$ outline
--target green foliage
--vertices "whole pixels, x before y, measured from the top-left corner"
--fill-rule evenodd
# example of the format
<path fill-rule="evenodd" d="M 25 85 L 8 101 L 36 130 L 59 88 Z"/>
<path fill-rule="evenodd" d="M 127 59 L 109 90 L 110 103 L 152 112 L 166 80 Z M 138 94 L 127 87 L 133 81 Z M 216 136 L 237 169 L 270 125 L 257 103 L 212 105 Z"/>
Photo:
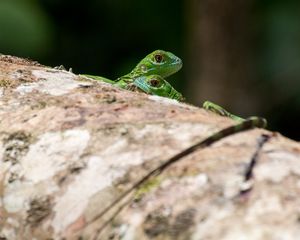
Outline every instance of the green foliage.
<path fill-rule="evenodd" d="M 28 0 L 1 0 L 0 3 L 0 52 L 24 56 L 39 57 L 49 53 L 52 47 L 52 29 L 48 19 L 43 9 L 38 6 L 37 2 Z"/>

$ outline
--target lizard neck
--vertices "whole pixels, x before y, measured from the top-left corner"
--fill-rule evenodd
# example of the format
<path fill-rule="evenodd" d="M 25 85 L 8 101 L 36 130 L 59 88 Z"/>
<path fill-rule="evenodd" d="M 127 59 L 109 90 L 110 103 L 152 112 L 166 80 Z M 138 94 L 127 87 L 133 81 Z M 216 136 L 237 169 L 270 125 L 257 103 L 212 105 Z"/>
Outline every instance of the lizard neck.
<path fill-rule="evenodd" d="M 131 72 L 116 79 L 118 80 L 115 81 L 119 81 L 121 80 L 127 82 L 132 82 L 133 80 L 134 79 L 141 76 L 143 73 L 139 71 L 131 71 Z"/>

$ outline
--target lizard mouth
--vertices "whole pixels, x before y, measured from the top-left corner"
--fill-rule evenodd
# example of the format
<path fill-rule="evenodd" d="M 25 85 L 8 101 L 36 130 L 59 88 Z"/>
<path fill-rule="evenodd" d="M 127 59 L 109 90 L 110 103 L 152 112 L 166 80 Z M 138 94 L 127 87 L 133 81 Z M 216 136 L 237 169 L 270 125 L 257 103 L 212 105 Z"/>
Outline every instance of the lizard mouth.
<path fill-rule="evenodd" d="M 168 73 L 163 76 L 166 77 L 167 77 L 177 72 L 181 69 L 183 65 L 181 59 L 178 58 L 178 59 L 167 67 L 168 71 L 166 72 Z"/>
<path fill-rule="evenodd" d="M 143 80 L 144 79 L 137 78 L 133 83 L 132 85 L 134 85 L 137 91 L 142 92 L 149 93 L 149 90 Z"/>

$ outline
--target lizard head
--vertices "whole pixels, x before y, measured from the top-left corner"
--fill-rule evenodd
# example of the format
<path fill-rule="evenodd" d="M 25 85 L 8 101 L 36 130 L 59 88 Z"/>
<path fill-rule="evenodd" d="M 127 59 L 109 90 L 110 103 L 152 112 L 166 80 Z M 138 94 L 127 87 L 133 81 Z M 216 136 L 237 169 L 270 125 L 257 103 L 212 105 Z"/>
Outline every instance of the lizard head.
<path fill-rule="evenodd" d="M 184 99 L 182 95 L 177 91 L 164 79 L 161 76 L 157 75 L 150 75 L 148 76 L 143 76 L 139 77 L 134 80 L 133 84 L 143 91 L 147 93 L 152 95 L 156 95 L 169 98 L 178 100 L 179 101 L 183 101 Z"/>
<path fill-rule="evenodd" d="M 155 51 L 149 54 L 137 64 L 137 66 L 133 69 L 132 73 L 137 73 L 136 76 L 145 75 L 153 75 L 153 74 L 162 76 L 163 77 L 167 77 L 173 74 L 181 69 L 182 65 L 182 60 L 173 54 L 173 53 L 161 50 L 155 50 Z"/>

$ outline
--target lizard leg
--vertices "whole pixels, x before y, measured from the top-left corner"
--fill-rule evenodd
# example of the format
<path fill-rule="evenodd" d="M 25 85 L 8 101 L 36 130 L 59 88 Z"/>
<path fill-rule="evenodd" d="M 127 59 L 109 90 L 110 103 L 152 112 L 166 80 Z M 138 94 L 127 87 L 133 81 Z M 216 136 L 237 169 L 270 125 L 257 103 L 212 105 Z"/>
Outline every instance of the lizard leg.
<path fill-rule="evenodd" d="M 237 116 L 230 113 L 222 107 L 216 104 L 209 101 L 205 101 L 203 105 L 203 108 L 207 110 L 211 111 L 222 116 L 228 117 L 238 122 L 241 122 L 245 120 L 245 119 L 242 118 Z"/>
<path fill-rule="evenodd" d="M 228 117 L 240 123 L 246 120 L 242 118 L 237 116 L 230 113 L 222 107 L 216 104 L 209 101 L 205 101 L 203 105 L 203 108 L 207 110 L 211 111 L 222 116 Z M 252 120 L 255 125 L 258 121 L 261 126 L 259 127 L 265 128 L 267 127 L 267 123 L 266 119 L 254 116 L 253 117 L 247 118 Z"/>

